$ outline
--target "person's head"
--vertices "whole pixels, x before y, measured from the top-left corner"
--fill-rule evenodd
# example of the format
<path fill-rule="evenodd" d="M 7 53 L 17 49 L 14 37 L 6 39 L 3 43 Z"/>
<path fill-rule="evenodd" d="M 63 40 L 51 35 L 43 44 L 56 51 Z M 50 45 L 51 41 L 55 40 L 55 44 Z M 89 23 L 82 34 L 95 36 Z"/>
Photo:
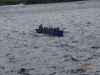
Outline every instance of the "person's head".
<path fill-rule="evenodd" d="M 59 30 L 59 27 L 57 27 L 57 30 Z"/>

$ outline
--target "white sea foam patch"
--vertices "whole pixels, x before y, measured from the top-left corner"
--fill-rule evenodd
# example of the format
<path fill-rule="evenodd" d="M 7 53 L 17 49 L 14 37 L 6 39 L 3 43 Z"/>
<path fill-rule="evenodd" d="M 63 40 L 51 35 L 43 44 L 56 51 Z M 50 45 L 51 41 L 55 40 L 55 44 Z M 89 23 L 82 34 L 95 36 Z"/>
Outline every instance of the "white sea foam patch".
<path fill-rule="evenodd" d="M 92 52 L 91 54 L 90 49 L 84 48 L 80 48 L 82 47 L 73 49 L 72 54 L 71 52 L 72 58 L 73 59 L 78 61 L 83 60 L 83 61 L 86 60 L 93 58 L 92 57 Z"/>

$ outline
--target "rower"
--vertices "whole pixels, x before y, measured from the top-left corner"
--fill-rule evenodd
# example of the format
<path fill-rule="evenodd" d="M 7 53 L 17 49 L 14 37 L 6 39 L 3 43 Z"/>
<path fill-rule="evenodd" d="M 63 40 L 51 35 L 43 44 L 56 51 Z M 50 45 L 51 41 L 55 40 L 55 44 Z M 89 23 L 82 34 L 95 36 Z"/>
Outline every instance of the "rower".
<path fill-rule="evenodd" d="M 60 30 L 58 26 L 57 29 L 58 30 Z"/>

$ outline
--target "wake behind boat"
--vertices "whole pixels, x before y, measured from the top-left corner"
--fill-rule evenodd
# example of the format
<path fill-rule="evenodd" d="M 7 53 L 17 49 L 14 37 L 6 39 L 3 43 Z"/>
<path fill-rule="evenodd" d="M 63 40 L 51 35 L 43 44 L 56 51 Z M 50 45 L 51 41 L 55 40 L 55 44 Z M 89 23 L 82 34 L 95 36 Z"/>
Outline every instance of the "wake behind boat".
<path fill-rule="evenodd" d="M 37 33 L 43 33 L 49 35 L 61 37 L 63 36 L 63 30 L 58 29 L 60 28 L 56 28 L 48 27 L 50 28 L 46 27 L 44 27 L 41 25 L 43 24 L 39 25 L 39 29 L 35 29 Z"/>

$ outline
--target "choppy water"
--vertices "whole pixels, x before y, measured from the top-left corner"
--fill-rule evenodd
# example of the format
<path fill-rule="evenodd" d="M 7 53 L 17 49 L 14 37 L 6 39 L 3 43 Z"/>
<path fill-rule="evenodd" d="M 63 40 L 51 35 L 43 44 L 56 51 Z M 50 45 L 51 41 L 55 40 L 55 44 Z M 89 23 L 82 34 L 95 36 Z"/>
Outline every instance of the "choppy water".
<path fill-rule="evenodd" d="M 86 1 L 88 2 L 78 3 L 79 2 L 71 3 L 62 3 L 54 4 L 34 5 L 28 5 L 22 6 L 24 5 L 14 6 L 4 6 L 0 7 L 0 75 L 99 75 L 100 73 L 100 22 L 100 1 L 96 2 Z M 34 29 L 38 28 L 38 25 L 42 23 L 45 26 L 59 27 L 64 30 L 64 37 L 54 37 L 43 34 L 37 34 Z M 79 66 L 80 68 L 82 66 L 92 66 L 95 68 L 92 70 L 79 70 Z"/>

